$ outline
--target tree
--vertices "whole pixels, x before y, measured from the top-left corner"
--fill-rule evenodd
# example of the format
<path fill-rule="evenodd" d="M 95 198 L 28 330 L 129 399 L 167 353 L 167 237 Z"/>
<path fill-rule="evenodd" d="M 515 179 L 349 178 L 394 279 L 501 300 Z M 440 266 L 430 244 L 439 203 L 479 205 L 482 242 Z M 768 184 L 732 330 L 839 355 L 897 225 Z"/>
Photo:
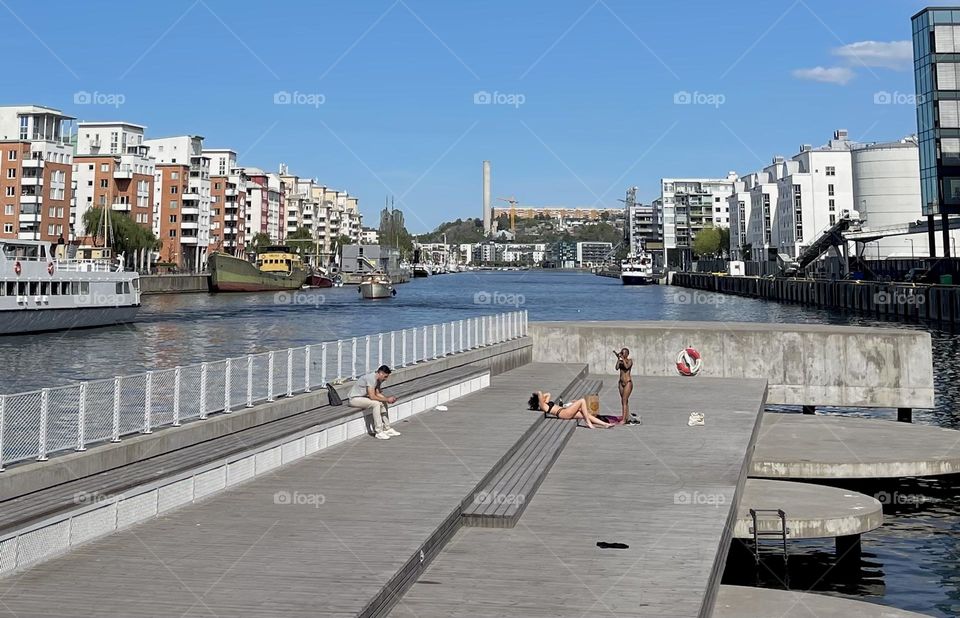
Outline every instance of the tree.
<path fill-rule="evenodd" d="M 260 232 L 253 236 L 249 244 L 254 250 L 258 252 L 268 246 L 272 244 L 272 240 L 268 234 Z"/>
<path fill-rule="evenodd" d="M 314 243 L 313 236 L 310 230 L 301 226 L 287 236 L 287 244 L 293 248 L 298 253 L 303 254 L 310 253 L 313 248 Z"/>
<path fill-rule="evenodd" d="M 128 265 L 133 265 L 139 269 L 149 266 L 149 254 L 160 249 L 161 244 L 151 231 L 137 223 L 122 213 L 109 213 L 109 225 L 105 225 L 105 217 L 108 213 L 101 207 L 91 207 L 82 217 L 84 227 L 94 239 L 94 245 L 111 246 L 116 254 L 123 254 Z"/>
<path fill-rule="evenodd" d="M 725 257 L 729 255 L 732 248 L 731 245 L 731 237 L 729 228 L 718 228 L 719 238 L 719 250 L 722 257 Z"/>
<path fill-rule="evenodd" d="M 720 250 L 720 234 L 718 228 L 708 227 L 699 231 L 693 239 L 693 251 L 699 257 L 715 257 Z"/>

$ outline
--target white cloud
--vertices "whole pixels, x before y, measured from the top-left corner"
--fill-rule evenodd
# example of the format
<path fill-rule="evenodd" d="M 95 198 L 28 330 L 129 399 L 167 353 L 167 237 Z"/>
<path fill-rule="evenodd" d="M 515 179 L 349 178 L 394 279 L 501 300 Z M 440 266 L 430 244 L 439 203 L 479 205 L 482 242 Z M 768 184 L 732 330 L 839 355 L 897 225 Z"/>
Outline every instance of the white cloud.
<path fill-rule="evenodd" d="M 844 67 L 832 67 L 828 68 L 817 66 L 817 67 L 806 69 L 796 69 L 791 73 L 795 78 L 800 79 L 845 85 L 856 75 L 851 69 Z"/>
<path fill-rule="evenodd" d="M 871 41 L 857 42 L 834 49 L 832 53 L 847 60 L 850 64 L 873 67 L 880 67 L 895 70 L 904 70 L 912 67 L 913 55 L 912 43 L 908 40 L 887 42 Z"/>

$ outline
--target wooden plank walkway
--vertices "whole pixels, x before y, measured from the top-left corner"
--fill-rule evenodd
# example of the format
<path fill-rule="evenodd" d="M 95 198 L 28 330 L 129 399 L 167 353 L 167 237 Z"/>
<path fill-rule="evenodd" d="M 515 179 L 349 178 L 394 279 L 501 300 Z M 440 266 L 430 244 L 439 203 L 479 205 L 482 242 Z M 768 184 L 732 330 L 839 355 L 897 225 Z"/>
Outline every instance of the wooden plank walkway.
<path fill-rule="evenodd" d="M 700 378 L 636 378 L 632 407 L 642 413 L 643 425 L 604 430 L 577 429 L 514 529 L 461 528 L 390 615 L 408 617 L 565 616 L 642 616 L 661 617 L 710 615 L 726 555 L 735 489 L 745 480 L 747 457 L 765 399 L 765 381 Z M 615 377 L 606 377 L 601 396 L 603 410 L 618 414 L 619 399 Z M 705 412 L 706 426 L 688 428 L 686 421 L 690 411 Z M 598 541 L 628 544 L 628 549 L 598 549 Z"/>
<path fill-rule="evenodd" d="M 209 499 L 81 547 L 61 557 L 0 580 L 0 617 L 148 616 L 352 616 L 366 606 L 516 442 L 538 416 L 523 409 L 533 387 L 560 392 L 584 366 L 532 363 L 492 378 L 490 388 L 448 403 L 449 412 L 428 412 L 396 425 L 403 435 L 385 442 L 366 437 L 339 445 Z"/>

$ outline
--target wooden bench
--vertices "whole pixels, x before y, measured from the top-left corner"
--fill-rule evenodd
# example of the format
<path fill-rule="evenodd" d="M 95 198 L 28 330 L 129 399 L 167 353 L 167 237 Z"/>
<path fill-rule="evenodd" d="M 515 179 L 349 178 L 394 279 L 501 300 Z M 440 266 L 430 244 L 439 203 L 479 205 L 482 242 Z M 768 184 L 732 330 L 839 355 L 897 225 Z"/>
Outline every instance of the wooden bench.
<path fill-rule="evenodd" d="M 349 406 L 346 401 L 349 384 L 336 388 L 345 404 L 337 407 L 326 405 L 167 453 L 0 502 L 0 537 L 42 520 L 53 518 L 82 506 L 84 501 L 120 495 L 137 487 L 158 482 L 203 466 L 209 463 L 242 456 L 249 452 L 302 432 L 335 426 L 363 417 L 363 411 Z M 385 394 L 397 396 L 400 400 L 394 407 L 422 392 L 430 392 L 487 375 L 489 370 L 473 366 L 463 366 L 442 371 L 390 385 L 384 389 Z"/>
<path fill-rule="evenodd" d="M 509 528 L 515 527 L 527 505 L 577 427 L 577 422 L 541 416 L 514 446 L 491 475 L 479 484 L 475 490 L 461 505 L 462 525 L 474 527 Z M 599 393 L 603 381 L 588 378 L 584 371 L 574 379 L 561 394 L 563 401 L 572 401 L 590 394 Z"/>

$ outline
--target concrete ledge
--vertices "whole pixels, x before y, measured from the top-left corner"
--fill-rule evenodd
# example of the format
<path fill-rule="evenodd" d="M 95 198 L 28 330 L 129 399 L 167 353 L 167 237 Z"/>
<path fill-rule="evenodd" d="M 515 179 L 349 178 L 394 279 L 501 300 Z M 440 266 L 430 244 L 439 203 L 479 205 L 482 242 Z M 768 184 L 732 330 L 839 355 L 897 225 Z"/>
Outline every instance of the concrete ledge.
<path fill-rule="evenodd" d="M 780 509 L 785 510 L 790 539 L 830 538 L 861 534 L 879 528 L 883 523 L 882 505 L 877 499 L 857 492 L 826 486 L 807 483 L 756 479 L 747 479 L 744 495 L 739 502 L 738 518 L 734 531 L 734 538 L 753 539 L 752 520 L 748 509 Z M 758 519 L 759 531 L 778 531 L 780 526 L 779 520 Z"/>
<path fill-rule="evenodd" d="M 325 389 L 288 397 L 282 397 L 271 403 L 263 403 L 248 409 L 241 407 L 228 414 L 216 414 L 205 420 L 188 422 L 179 427 L 167 427 L 150 433 L 124 437 L 121 442 L 94 444 L 85 452 L 71 452 L 55 456 L 45 462 L 34 462 L 15 465 L 0 474 L 0 501 L 6 500 L 193 445 L 311 410 L 328 403 Z M 396 369 L 393 375 L 393 383 L 399 383 L 448 369 L 469 365 L 488 369 L 495 375 L 530 362 L 532 345 L 529 338 L 520 338 L 503 343 L 479 348 L 441 358 Z M 344 397 L 350 383 L 337 389 Z"/>
<path fill-rule="evenodd" d="M 768 618 L 772 616 L 780 618 L 848 618 L 854 616 L 865 618 L 921 618 L 925 615 L 877 604 L 812 593 L 728 585 L 721 585 L 714 611 L 713 618 Z"/>
<path fill-rule="evenodd" d="M 611 375 L 615 373 L 612 350 L 625 346 L 631 349 L 637 375 L 675 376 L 677 354 L 686 347 L 695 347 L 702 356 L 701 377 L 766 378 L 769 384 L 768 403 L 790 405 L 823 405 L 861 407 L 922 408 L 934 406 L 931 336 L 923 331 L 799 324 L 772 324 L 725 322 L 595 322 L 530 322 L 529 332 L 534 341 L 533 358 L 535 362 L 588 362 L 591 373 Z"/>
<path fill-rule="evenodd" d="M 272 471 L 342 442 L 366 435 L 368 429 L 362 411 L 353 415 L 326 425 L 315 426 L 227 458 L 210 462 L 196 468 L 129 489 L 117 495 L 83 494 L 75 497 L 76 507 L 17 529 L 5 531 L 0 535 L 0 577 L 50 559 L 79 545 L 211 496 L 241 483 Z M 454 386 L 427 390 L 390 410 L 391 422 L 434 408 L 440 400 L 450 401 L 452 389 L 461 397 L 489 386 L 489 373 L 482 377 L 465 380 Z M 292 496 L 279 491 L 273 498 L 278 505 Z"/>
<path fill-rule="evenodd" d="M 891 421 L 832 416 L 767 413 L 763 415 L 761 432 L 751 464 L 751 477 L 789 479 L 890 478 L 933 476 L 960 473 L 960 431 Z"/>

